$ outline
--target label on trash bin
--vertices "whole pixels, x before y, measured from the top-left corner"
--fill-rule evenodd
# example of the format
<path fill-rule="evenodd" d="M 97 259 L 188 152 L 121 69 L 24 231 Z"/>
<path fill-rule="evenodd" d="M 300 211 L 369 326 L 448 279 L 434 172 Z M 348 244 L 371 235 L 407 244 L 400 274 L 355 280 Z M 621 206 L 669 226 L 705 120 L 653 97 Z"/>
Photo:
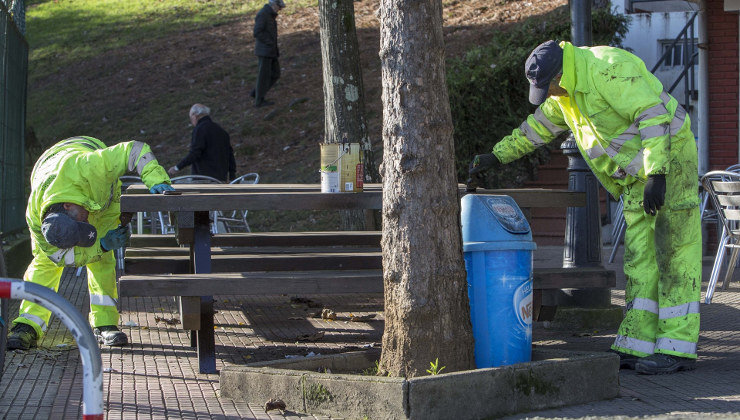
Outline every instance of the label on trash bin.
<path fill-rule="evenodd" d="M 532 325 L 533 306 L 532 283 L 528 281 L 519 286 L 514 293 L 513 303 L 517 316 L 518 321 L 523 327 L 528 328 Z"/>
<path fill-rule="evenodd" d="M 486 205 L 504 229 L 511 233 L 529 233 L 529 226 L 523 214 L 512 198 L 508 196 L 490 196 L 485 199 Z"/>

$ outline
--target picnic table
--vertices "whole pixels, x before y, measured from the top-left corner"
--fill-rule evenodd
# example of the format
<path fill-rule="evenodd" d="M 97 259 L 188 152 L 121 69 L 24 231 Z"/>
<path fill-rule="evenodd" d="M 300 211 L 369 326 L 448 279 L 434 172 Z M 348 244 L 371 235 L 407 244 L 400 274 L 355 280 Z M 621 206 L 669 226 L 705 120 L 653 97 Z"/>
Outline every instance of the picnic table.
<path fill-rule="evenodd" d="M 162 240 L 151 234 L 139 239 L 137 245 L 156 250 L 137 248 L 127 252 L 127 259 L 140 257 L 138 265 L 126 263 L 136 274 L 122 276 L 120 280 L 120 296 L 180 296 L 180 308 L 183 328 L 192 329 L 191 342 L 197 349 L 200 371 L 206 373 L 216 373 L 213 298 L 214 294 L 273 294 L 382 293 L 383 289 L 380 249 L 380 232 L 279 232 L 224 234 L 211 235 L 209 214 L 213 211 L 254 210 L 378 210 L 382 208 L 381 184 L 366 184 L 363 193 L 321 194 L 319 185 L 273 184 L 181 184 L 176 187 L 180 195 L 151 195 L 144 186 L 131 186 L 121 198 L 121 212 L 170 212 L 175 226 L 175 234 Z M 476 193 L 510 195 L 523 210 L 534 207 L 575 207 L 585 205 L 585 194 L 563 190 L 527 189 L 480 190 Z M 551 269 L 546 273 L 535 274 L 535 289 L 565 287 L 612 287 L 615 279 L 603 270 L 593 270 L 590 276 L 574 276 L 566 269 Z M 460 196 L 466 194 L 464 185 L 460 185 Z M 296 247 L 305 247 L 295 253 Z"/>

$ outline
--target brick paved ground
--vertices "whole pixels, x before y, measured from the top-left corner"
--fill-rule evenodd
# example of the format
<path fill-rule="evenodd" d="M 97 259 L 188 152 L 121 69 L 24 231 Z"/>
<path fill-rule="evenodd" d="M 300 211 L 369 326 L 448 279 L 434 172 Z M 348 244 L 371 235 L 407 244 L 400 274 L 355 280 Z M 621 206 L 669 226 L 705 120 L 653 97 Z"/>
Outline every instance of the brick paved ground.
<path fill-rule="evenodd" d="M 148 418 L 232 418 L 265 419 L 322 418 L 293 412 L 279 413 L 219 397 L 218 375 L 199 374 L 196 357 L 187 333 L 165 322 L 178 316 L 174 301 L 167 298 L 126 298 L 121 301 L 121 328 L 129 334 L 131 345 L 124 348 L 103 348 L 105 413 L 109 419 Z M 325 354 L 378 345 L 382 332 L 382 296 L 308 296 L 309 303 L 292 303 L 289 295 L 257 298 L 217 297 L 216 310 L 217 366 L 283 358 L 287 355 Z M 646 376 L 625 370 L 620 374 L 621 394 L 617 399 L 509 417 L 561 417 L 565 418 L 630 416 L 711 417 L 740 417 L 740 331 L 740 289 L 735 281 L 728 292 L 718 291 L 711 306 L 702 304 L 702 331 L 699 345 L 700 357 L 697 370 L 668 376 Z M 9 353 L 0 385 L 0 418 L 81 418 L 82 370 L 74 341 L 58 321 L 53 320 L 39 350 Z M 535 331 L 535 345 L 543 347 L 602 351 L 608 348 L 614 338 L 615 330 L 578 332 L 549 330 L 538 325 Z M 83 275 L 78 278 L 72 270 L 65 272 L 60 292 L 82 310 L 89 304 Z M 555 265 L 562 254 L 558 249 L 543 250 L 537 253 L 536 265 Z M 340 317 L 335 322 L 308 317 L 322 307 L 332 308 Z M 346 320 L 350 313 L 358 315 L 377 314 L 375 321 L 357 323 Z M 297 341 L 298 336 L 325 331 L 324 339 L 314 342 Z M 623 292 L 618 288 L 612 292 L 613 303 L 623 305 Z M 623 288 L 624 278 L 618 275 L 618 285 Z M 17 302 L 10 311 L 17 314 Z"/>

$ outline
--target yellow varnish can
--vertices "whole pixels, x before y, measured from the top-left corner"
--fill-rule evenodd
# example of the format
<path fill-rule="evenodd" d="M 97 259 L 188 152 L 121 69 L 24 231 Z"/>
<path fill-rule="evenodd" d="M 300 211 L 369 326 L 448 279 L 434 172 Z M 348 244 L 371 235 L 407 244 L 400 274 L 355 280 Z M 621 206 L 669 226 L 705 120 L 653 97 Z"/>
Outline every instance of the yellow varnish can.
<path fill-rule="evenodd" d="M 321 158 L 320 163 L 321 185 L 321 192 L 331 193 L 344 192 L 362 192 L 363 187 L 364 171 L 361 148 L 359 143 L 320 143 Z"/>

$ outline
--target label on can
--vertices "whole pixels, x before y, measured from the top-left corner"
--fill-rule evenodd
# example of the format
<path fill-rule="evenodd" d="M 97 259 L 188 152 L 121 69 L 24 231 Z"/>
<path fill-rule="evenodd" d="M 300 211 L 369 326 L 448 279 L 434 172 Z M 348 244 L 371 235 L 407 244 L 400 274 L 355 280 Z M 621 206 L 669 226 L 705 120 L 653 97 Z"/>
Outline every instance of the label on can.
<path fill-rule="evenodd" d="M 358 190 L 363 188 L 364 174 L 364 167 L 362 163 L 358 163 L 356 166 L 356 185 L 358 186 Z"/>
<path fill-rule="evenodd" d="M 339 183 L 339 173 L 335 171 L 331 172 L 327 171 L 321 171 L 321 193 L 335 193 L 340 192 Z"/>
<path fill-rule="evenodd" d="M 527 328 L 532 325 L 533 307 L 532 285 L 530 281 L 526 281 L 515 290 L 513 298 L 513 305 L 516 312 L 518 321 L 522 326 Z"/>

